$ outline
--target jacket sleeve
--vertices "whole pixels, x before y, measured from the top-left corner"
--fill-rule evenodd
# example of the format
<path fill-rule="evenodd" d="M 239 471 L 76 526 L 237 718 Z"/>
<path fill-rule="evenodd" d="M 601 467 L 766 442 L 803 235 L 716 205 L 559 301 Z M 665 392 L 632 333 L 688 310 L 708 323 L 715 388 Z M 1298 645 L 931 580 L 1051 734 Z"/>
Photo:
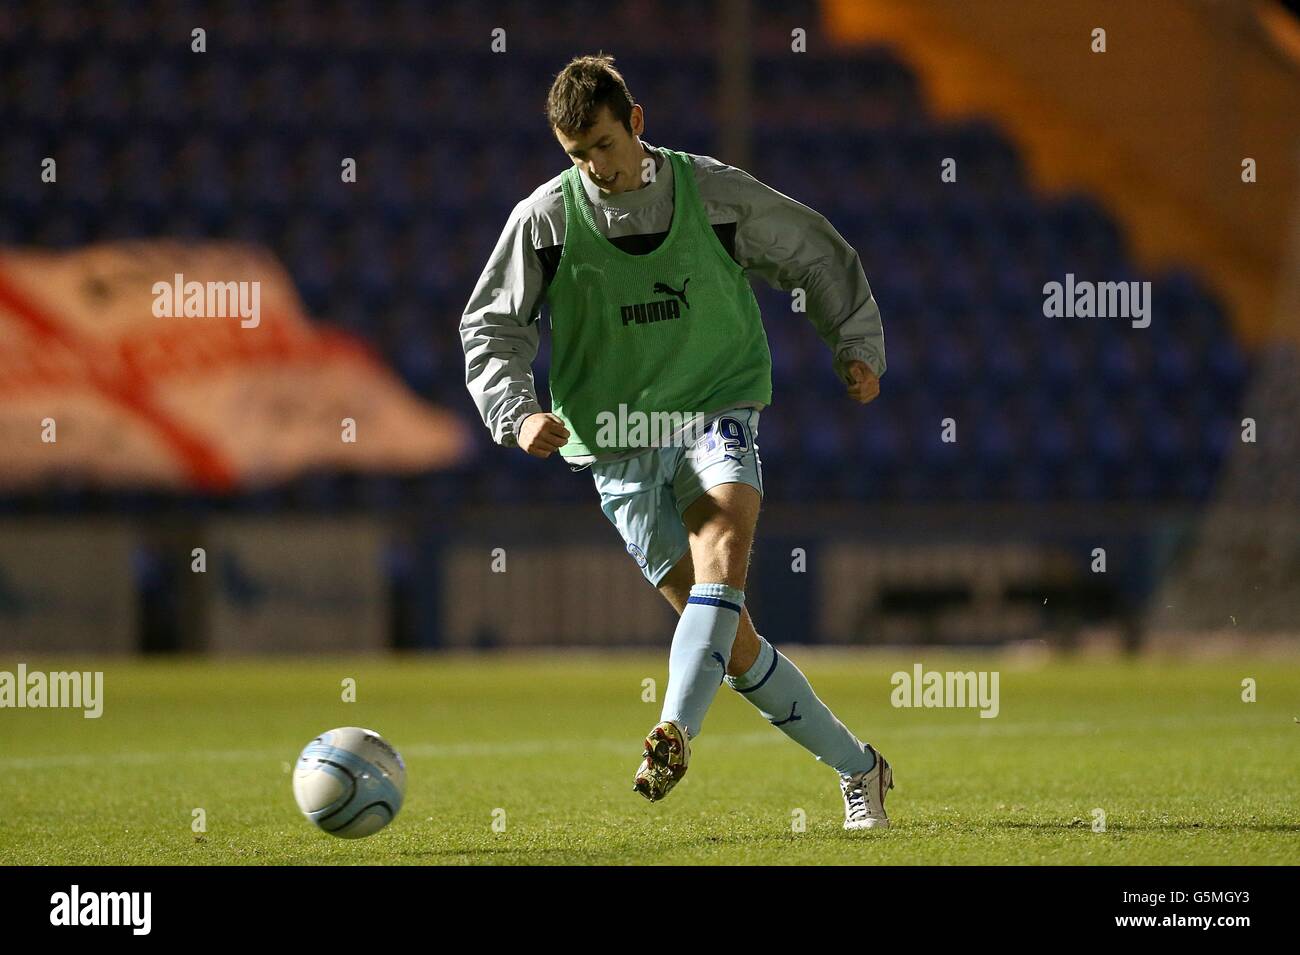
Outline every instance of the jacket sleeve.
<path fill-rule="evenodd" d="M 482 418 L 497 443 L 509 447 L 517 446 L 516 427 L 527 415 L 544 410 L 537 400 L 532 367 L 540 343 L 537 319 L 544 290 L 544 275 L 530 239 L 529 219 L 522 204 L 513 211 L 461 317 L 460 334 L 466 360 L 466 384 Z"/>
<path fill-rule="evenodd" d="M 735 247 L 738 262 L 773 287 L 786 292 L 799 288 L 805 290 L 807 315 L 819 336 L 831 350 L 836 374 L 843 379 L 845 362 L 856 359 L 864 361 L 878 377 L 886 370 L 883 329 L 880 315 L 858 254 L 822 214 L 764 184 L 742 170 L 724 166 L 714 174 L 728 179 L 724 192 L 738 212 Z"/>

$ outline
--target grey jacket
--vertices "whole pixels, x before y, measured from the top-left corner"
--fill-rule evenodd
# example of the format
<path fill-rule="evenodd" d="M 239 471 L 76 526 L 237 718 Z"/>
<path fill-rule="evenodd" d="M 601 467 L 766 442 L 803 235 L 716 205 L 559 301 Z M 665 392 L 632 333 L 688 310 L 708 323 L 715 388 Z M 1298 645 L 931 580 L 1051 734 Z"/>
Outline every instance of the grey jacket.
<path fill-rule="evenodd" d="M 861 359 L 879 376 L 885 372 L 884 338 L 879 312 L 857 254 L 821 214 L 767 186 L 745 172 L 710 157 L 689 154 L 707 219 L 735 262 L 781 291 L 804 290 L 807 317 L 833 354 L 836 373 L 843 377 L 845 361 Z M 514 208 L 462 315 L 460 332 L 466 359 L 466 384 L 495 442 L 515 447 L 517 426 L 527 415 L 544 410 L 537 400 L 532 365 L 538 351 L 540 310 L 564 244 L 566 222 L 560 175 L 555 176 Z M 673 166 L 659 150 L 641 140 L 658 167 L 653 181 L 637 190 L 604 197 L 584 173 L 580 177 L 598 229 L 617 246 L 635 254 L 652 250 L 666 236 L 673 213 Z"/>

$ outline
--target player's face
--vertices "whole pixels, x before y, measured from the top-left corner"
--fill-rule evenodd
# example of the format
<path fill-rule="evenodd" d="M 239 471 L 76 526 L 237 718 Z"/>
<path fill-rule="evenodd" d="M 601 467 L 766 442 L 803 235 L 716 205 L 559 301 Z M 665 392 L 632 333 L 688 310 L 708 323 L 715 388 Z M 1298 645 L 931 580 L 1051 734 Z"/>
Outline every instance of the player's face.
<path fill-rule="evenodd" d="M 557 139 L 573 162 L 605 194 L 615 194 L 640 188 L 647 183 L 642 178 L 642 162 L 646 157 L 638 138 L 644 128 L 643 109 L 637 104 L 632 110 L 630 118 L 632 129 L 631 133 L 615 118 L 607 107 L 602 107 L 593 125 L 573 138 L 558 129 L 554 130 Z"/>

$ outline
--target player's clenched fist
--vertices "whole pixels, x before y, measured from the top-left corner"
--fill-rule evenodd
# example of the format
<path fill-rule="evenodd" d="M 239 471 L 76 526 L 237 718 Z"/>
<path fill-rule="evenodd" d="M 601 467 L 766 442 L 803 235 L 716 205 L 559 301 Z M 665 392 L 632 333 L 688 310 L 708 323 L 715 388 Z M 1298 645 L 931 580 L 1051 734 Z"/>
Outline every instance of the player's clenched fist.
<path fill-rule="evenodd" d="M 846 383 L 848 387 L 848 394 L 851 399 L 863 404 L 868 403 L 878 396 L 880 391 L 879 380 L 866 363 L 860 360 L 851 360 L 846 365 Z"/>
<path fill-rule="evenodd" d="M 519 447 L 531 455 L 541 458 L 547 458 L 567 442 L 570 433 L 559 417 L 550 413 L 540 412 L 529 415 L 523 420 L 517 435 Z"/>

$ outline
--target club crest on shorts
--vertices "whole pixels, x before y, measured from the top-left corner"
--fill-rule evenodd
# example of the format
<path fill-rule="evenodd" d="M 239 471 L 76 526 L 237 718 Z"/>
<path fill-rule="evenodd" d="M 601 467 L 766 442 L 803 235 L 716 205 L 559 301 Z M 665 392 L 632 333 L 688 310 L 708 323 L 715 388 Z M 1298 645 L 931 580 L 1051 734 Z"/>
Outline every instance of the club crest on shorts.
<path fill-rule="evenodd" d="M 627 543 L 627 551 L 641 568 L 645 568 L 648 562 L 646 556 L 639 546 L 634 543 Z"/>

